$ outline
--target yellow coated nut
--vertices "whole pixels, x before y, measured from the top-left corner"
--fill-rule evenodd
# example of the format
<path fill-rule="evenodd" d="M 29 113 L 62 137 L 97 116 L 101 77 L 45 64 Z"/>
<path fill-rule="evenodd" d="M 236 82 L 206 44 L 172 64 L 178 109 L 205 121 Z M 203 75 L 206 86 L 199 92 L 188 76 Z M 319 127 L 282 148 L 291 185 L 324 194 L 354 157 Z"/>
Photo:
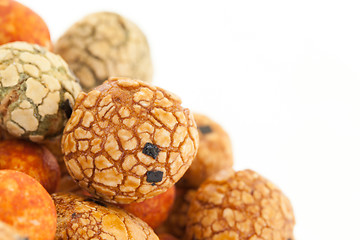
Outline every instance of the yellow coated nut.
<path fill-rule="evenodd" d="M 75 108 L 64 130 L 62 142 L 65 163 L 71 176 L 86 190 L 95 196 L 108 202 L 119 203 L 139 202 L 164 192 L 179 180 L 192 163 L 198 148 L 199 138 L 196 128 L 196 124 L 190 111 L 182 107 L 180 99 L 164 90 L 141 81 L 124 78 L 112 78 L 88 93 L 81 93 L 76 100 Z M 164 107 L 159 102 L 165 102 Z"/>

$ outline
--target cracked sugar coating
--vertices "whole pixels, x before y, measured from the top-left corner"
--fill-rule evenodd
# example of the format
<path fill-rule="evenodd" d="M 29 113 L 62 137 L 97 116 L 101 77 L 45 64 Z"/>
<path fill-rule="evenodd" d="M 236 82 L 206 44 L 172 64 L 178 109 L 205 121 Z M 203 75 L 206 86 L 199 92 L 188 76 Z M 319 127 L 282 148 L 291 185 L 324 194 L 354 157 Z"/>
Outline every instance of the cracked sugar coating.
<path fill-rule="evenodd" d="M 107 205 L 101 202 L 95 201 L 89 198 L 73 194 L 65 193 L 58 193 L 52 195 L 57 211 L 57 227 L 55 239 L 72 239 L 76 240 L 95 239 L 103 240 L 132 239 L 142 239 L 147 240 L 158 239 L 158 238 L 151 228 L 144 222 L 140 219 L 122 209 Z"/>
<path fill-rule="evenodd" d="M 293 229 L 295 222 L 293 211 L 289 200 L 281 191 L 270 182 L 255 172 L 248 170 L 238 172 L 228 171 L 222 171 L 204 182 L 200 187 L 190 205 L 185 239 L 214 239 L 275 240 L 289 240 L 294 239 L 293 234 Z"/>
<path fill-rule="evenodd" d="M 82 93 L 78 96 L 73 113 L 64 130 L 62 141 L 62 146 L 65 162 L 71 176 L 86 190 L 95 196 L 109 202 L 124 204 L 134 202 L 139 202 L 164 192 L 178 181 L 189 167 L 196 153 L 198 146 L 198 132 L 191 112 L 181 106 L 181 100 L 177 97 L 164 90 L 141 81 L 122 78 L 113 78 L 88 93 Z M 145 146 L 151 146 L 152 150 L 144 151 Z M 155 147 L 160 151 L 153 151 Z"/>
<path fill-rule="evenodd" d="M 81 90 L 80 86 L 62 58 L 52 53 L 37 45 L 21 42 L 14 42 L 0 46 L 0 114 L 1 126 L 14 136 L 27 139 L 34 141 L 42 141 L 44 138 L 59 135 L 62 131 L 68 118 L 67 115 L 67 104 L 73 105 L 74 100 Z"/>
<path fill-rule="evenodd" d="M 125 18 L 115 13 L 107 12 L 99 12 L 87 16 L 72 26 L 57 42 L 55 46 L 55 51 L 65 59 L 75 74 L 80 80 L 82 87 L 87 91 L 99 85 L 110 77 L 117 77 L 119 76 L 140 79 L 146 82 L 151 82 L 153 73 L 149 47 L 146 38 L 139 28 L 133 23 Z"/>
<path fill-rule="evenodd" d="M 199 131 L 199 148 L 196 156 L 191 166 L 180 181 L 179 185 L 192 188 L 198 188 L 202 182 L 212 175 L 222 170 L 230 168 L 233 166 L 233 156 L 232 152 L 231 141 L 228 135 L 220 125 L 204 115 L 194 113 L 194 118 Z"/>

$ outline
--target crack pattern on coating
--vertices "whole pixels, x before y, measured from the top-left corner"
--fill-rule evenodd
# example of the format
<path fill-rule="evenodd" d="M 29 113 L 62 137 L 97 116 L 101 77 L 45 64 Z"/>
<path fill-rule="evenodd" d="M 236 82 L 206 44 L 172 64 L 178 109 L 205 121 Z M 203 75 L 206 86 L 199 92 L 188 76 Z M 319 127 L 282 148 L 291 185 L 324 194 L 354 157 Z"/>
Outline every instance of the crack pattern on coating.
<path fill-rule="evenodd" d="M 90 239 L 108 240 L 125 239 L 133 239 L 158 240 L 158 238 L 151 228 L 143 221 L 122 209 L 111 206 L 105 207 L 95 201 L 87 201 L 88 198 L 68 193 L 58 193 L 52 195 L 57 211 L 57 227 L 55 239 L 77 239 L 81 240 Z"/>
<path fill-rule="evenodd" d="M 284 240 L 293 239 L 293 229 L 295 222 L 293 211 L 290 202 L 279 189 L 267 180 L 251 170 L 245 170 L 234 173 L 229 171 L 222 172 L 204 182 L 197 191 L 190 205 L 188 212 L 188 220 L 185 239 L 202 239 L 206 240 L 211 239 L 233 239 L 266 240 Z"/>
<path fill-rule="evenodd" d="M 141 81 L 124 78 L 112 78 L 88 93 L 81 93 L 77 99 L 73 113 L 64 130 L 62 141 L 64 160 L 71 176 L 84 188 L 95 196 L 108 202 L 121 203 L 139 202 L 164 192 L 180 179 L 191 164 L 198 148 L 198 133 L 196 124 L 190 111 L 181 106 L 181 100 L 176 96 L 164 90 Z M 159 151 L 156 159 L 142 152 L 146 144 L 156 145 Z M 147 181 L 149 171 L 162 172 L 162 179 L 159 174 L 154 181 Z"/>
<path fill-rule="evenodd" d="M 14 42 L 0 46 L 0 108 L 1 126 L 14 136 L 29 139 L 33 141 L 41 141 L 45 138 L 59 135 L 62 131 L 68 118 L 69 112 L 75 101 L 75 99 L 81 90 L 81 88 L 75 77 L 70 71 L 67 65 L 61 57 L 52 53 L 37 45 L 21 42 Z M 67 102 L 68 107 L 65 110 L 61 107 Z"/>
<path fill-rule="evenodd" d="M 63 57 L 68 63 L 70 67 L 79 79 L 81 84 L 85 90 L 90 90 L 95 86 L 99 85 L 110 77 L 115 76 L 120 76 L 136 78 L 150 83 L 152 79 L 152 65 L 149 48 L 146 38 L 139 28 L 135 24 L 121 16 L 115 13 L 107 12 L 99 12 L 87 16 L 75 24 L 59 39 L 55 45 L 55 51 Z"/>

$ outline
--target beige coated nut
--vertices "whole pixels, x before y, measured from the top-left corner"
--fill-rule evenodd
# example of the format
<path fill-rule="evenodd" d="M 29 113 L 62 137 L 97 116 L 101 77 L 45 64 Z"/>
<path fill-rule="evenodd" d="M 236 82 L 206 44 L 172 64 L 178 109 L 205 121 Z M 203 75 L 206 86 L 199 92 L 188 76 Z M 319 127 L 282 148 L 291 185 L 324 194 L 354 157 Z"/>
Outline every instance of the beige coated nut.
<path fill-rule="evenodd" d="M 146 38 L 139 28 L 133 23 L 127 19 L 115 13 L 107 12 L 99 12 L 87 16 L 75 24 L 59 39 L 55 45 L 55 52 L 59 54 L 68 62 L 71 69 L 80 80 L 82 87 L 87 91 L 99 85 L 110 77 L 115 77 L 119 76 L 136 78 L 150 83 L 152 79 L 152 65 L 149 47 Z"/>
<path fill-rule="evenodd" d="M 91 239 L 106 240 L 129 239 L 158 240 L 158 238 L 151 228 L 143 221 L 122 209 L 114 207 L 90 198 L 68 193 L 58 193 L 52 195 L 56 207 L 57 215 L 57 226 L 55 239 L 82 240 Z"/>
<path fill-rule="evenodd" d="M 287 197 L 276 187 L 270 182 L 256 173 L 250 170 L 236 172 L 230 171 L 221 172 L 207 180 L 200 186 L 191 202 L 188 212 L 188 219 L 185 239 L 189 240 L 198 239 L 233 239 L 256 240 L 289 240 L 294 239 L 293 231 L 295 220 L 291 204 Z"/>
<path fill-rule="evenodd" d="M 180 99 L 164 90 L 141 81 L 124 78 L 112 78 L 88 93 L 81 93 L 77 99 L 73 113 L 64 130 L 62 141 L 62 146 L 65 162 L 71 176 L 87 191 L 99 198 L 112 203 L 122 203 L 139 202 L 164 192 L 178 181 L 189 167 L 198 149 L 198 133 L 194 119 L 190 111 L 182 107 Z"/>
<path fill-rule="evenodd" d="M 60 135 L 69 117 L 75 99 L 81 90 L 80 86 L 76 79 L 62 58 L 37 45 L 31 44 L 24 42 L 14 42 L 0 46 L 0 126 L 12 135 L 16 137 L 28 139 L 32 141 L 41 141 L 47 138 Z"/>

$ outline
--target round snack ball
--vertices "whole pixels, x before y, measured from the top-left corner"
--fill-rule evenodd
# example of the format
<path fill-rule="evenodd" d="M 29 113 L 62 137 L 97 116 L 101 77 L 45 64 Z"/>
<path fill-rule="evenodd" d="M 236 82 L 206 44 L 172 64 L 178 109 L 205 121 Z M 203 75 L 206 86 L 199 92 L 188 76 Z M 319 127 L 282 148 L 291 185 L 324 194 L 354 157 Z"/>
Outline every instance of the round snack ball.
<path fill-rule="evenodd" d="M 32 141 L 40 141 L 47 137 L 51 137 L 61 134 L 65 124 L 71 114 L 73 104 L 75 99 L 81 90 L 81 87 L 62 58 L 52 53 L 37 45 L 21 42 L 14 42 L 0 46 L 0 125 L 11 134 L 17 137 L 28 139 Z"/>
<path fill-rule="evenodd" d="M 154 229 L 162 224 L 167 218 L 173 205 L 175 198 L 175 186 L 173 186 L 165 192 L 149 199 L 144 200 L 143 202 L 137 203 L 136 202 L 128 204 L 124 204 L 120 205 L 122 208 L 138 217 L 147 223 L 151 227 Z"/>
<path fill-rule="evenodd" d="M 222 170 L 232 168 L 233 164 L 233 157 L 231 143 L 229 136 L 221 126 L 208 117 L 204 115 L 194 113 L 194 118 L 199 131 L 199 148 L 196 156 L 191 166 L 180 181 L 179 185 L 190 188 L 198 188 L 202 182 L 212 175 Z"/>
<path fill-rule="evenodd" d="M 5 222 L 0 221 L 0 239 L 3 240 L 28 240 L 28 238 L 22 235 L 15 229 L 9 225 L 4 223 Z"/>
<path fill-rule="evenodd" d="M 57 220 L 56 239 L 66 239 L 70 240 L 87 239 L 97 239 L 102 240 L 115 239 L 140 239 L 149 240 L 158 238 L 151 228 L 144 222 L 140 219 L 128 213 L 122 209 L 114 207 L 87 197 L 68 193 L 58 193 L 52 195 L 53 199 L 55 203 L 58 217 Z"/>
<path fill-rule="evenodd" d="M 293 232 L 295 221 L 291 204 L 287 197 L 276 187 L 270 182 L 255 172 L 248 170 L 238 172 L 228 171 L 221 172 L 207 180 L 200 186 L 191 202 L 188 214 L 188 221 L 185 239 L 233 239 L 256 240 L 260 239 L 273 240 L 289 240 L 294 239 Z"/>
<path fill-rule="evenodd" d="M 48 28 L 46 24 L 40 16 L 27 7 L 18 2 L 11 0 L 0 0 L 0 27 L 0 45 L 11 42 L 18 41 L 24 41 L 40 45 L 50 50 L 52 44 L 51 43 L 50 34 Z"/>
<path fill-rule="evenodd" d="M 0 169 L 10 169 L 20 171 L 27 174 L 32 177 L 36 179 L 49 193 L 55 192 L 60 178 L 60 171 L 59 166 L 56 159 L 50 151 L 43 146 L 36 143 L 31 142 L 22 140 L 5 140 L 0 142 Z"/>
<path fill-rule="evenodd" d="M 20 233 L 28 236 L 30 240 L 34 239 L 39 240 L 53 240 L 55 235 L 56 227 L 56 211 L 55 206 L 50 196 L 44 188 L 33 178 L 23 173 L 12 170 L 0 170 L 0 220 L 10 225 Z"/>
<path fill-rule="evenodd" d="M 79 79 L 84 90 L 88 91 L 101 84 L 110 77 L 117 76 L 129 77 L 144 80 L 142 81 L 151 82 L 153 72 L 148 43 L 145 36 L 137 26 L 127 19 L 115 13 L 109 12 L 97 12 L 89 15 L 73 25 L 55 44 L 55 52 L 59 54 L 68 62 L 70 67 Z"/>
<path fill-rule="evenodd" d="M 125 204 L 133 202 L 140 202 L 164 192 L 176 183 L 183 175 L 190 165 L 196 153 L 198 146 L 198 133 L 194 119 L 189 109 L 183 108 L 180 99 L 166 91 L 141 81 L 122 78 L 114 78 L 105 82 L 87 94 L 82 92 L 77 98 L 73 113 L 64 130 L 62 142 L 65 163 L 71 176 L 86 190 L 95 196 L 108 202 Z"/>

